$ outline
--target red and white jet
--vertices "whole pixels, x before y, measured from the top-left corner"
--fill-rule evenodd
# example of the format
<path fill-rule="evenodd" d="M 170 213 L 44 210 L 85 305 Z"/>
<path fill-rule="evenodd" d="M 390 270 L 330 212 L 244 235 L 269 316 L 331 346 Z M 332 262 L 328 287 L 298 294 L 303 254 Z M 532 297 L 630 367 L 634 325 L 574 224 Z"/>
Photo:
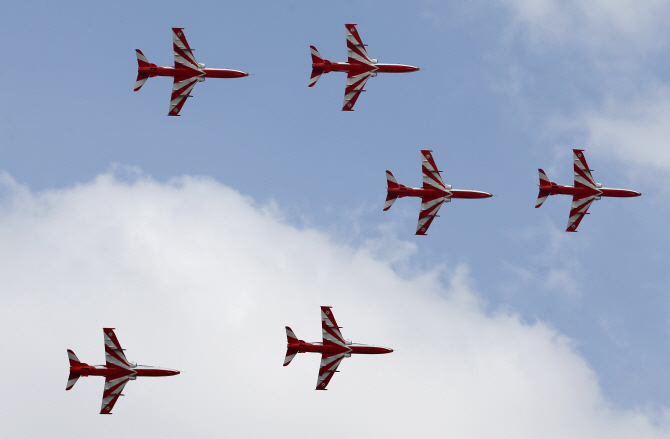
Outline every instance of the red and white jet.
<path fill-rule="evenodd" d="M 286 326 L 286 333 L 288 343 L 284 366 L 288 365 L 297 353 L 314 352 L 322 354 L 316 390 L 327 390 L 326 387 L 343 359 L 349 357 L 353 354 L 379 354 L 392 353 L 393 349 L 355 343 L 344 339 L 334 317 L 330 306 L 321 306 L 322 334 L 323 342 L 308 343 L 303 340 L 299 340 L 290 327 Z"/>
<path fill-rule="evenodd" d="M 379 73 L 402 73 L 418 71 L 419 67 L 399 64 L 381 64 L 375 59 L 370 58 L 354 24 L 345 24 L 347 41 L 348 62 L 344 63 L 332 62 L 323 58 L 314 46 L 310 46 L 312 61 L 312 70 L 309 87 L 314 86 L 322 74 L 334 71 L 348 72 L 343 106 L 342 111 L 353 111 L 354 106 L 368 79 L 375 76 Z"/>
<path fill-rule="evenodd" d="M 138 64 L 138 74 L 134 91 L 138 91 L 149 77 L 162 76 L 174 77 L 173 88 L 168 116 L 179 116 L 180 111 L 190 94 L 189 94 L 197 82 L 203 82 L 207 78 L 236 78 L 248 76 L 246 72 L 235 70 L 206 68 L 206 64 L 197 62 L 185 37 L 182 28 L 172 28 L 174 57 L 174 67 L 163 67 L 150 63 L 140 50 L 136 48 L 136 53 Z"/>
<path fill-rule="evenodd" d="M 573 149 L 574 171 L 574 186 L 560 185 L 550 181 L 545 173 L 542 169 L 538 169 L 539 173 L 539 192 L 535 207 L 539 208 L 549 195 L 563 194 L 572 195 L 573 199 L 566 232 L 575 232 L 590 206 L 595 200 L 599 200 L 603 197 L 636 197 L 642 194 L 635 191 L 623 189 L 603 188 L 601 183 L 596 183 L 593 178 L 584 156 L 584 150 L 577 149 Z"/>
<path fill-rule="evenodd" d="M 490 193 L 472 190 L 466 190 L 452 189 L 452 186 L 444 183 L 437 169 L 431 150 L 421 150 L 422 160 L 423 188 L 400 186 L 390 171 L 386 170 L 387 186 L 387 196 L 383 211 L 388 211 L 397 198 L 408 197 L 421 197 L 422 201 L 419 216 L 416 235 L 425 235 L 434 218 L 438 217 L 437 213 L 443 203 L 450 202 L 452 198 L 458 198 L 475 199 L 493 197 Z"/>
<path fill-rule="evenodd" d="M 67 349 L 70 366 L 70 370 L 66 390 L 70 390 L 81 376 L 105 376 L 105 383 L 100 414 L 109 414 L 120 396 L 123 396 L 121 392 L 129 380 L 134 380 L 139 376 L 169 376 L 181 373 L 176 370 L 139 365 L 128 361 L 114 333 L 114 328 L 103 328 L 105 347 L 106 365 L 93 366 L 80 362 L 72 350 Z"/>

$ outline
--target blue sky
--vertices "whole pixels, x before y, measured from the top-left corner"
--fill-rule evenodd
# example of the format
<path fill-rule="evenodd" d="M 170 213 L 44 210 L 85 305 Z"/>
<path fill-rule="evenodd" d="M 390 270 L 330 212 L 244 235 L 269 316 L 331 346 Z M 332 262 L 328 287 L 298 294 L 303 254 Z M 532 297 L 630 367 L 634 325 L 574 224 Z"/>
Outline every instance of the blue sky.
<path fill-rule="evenodd" d="M 618 408 L 668 407 L 670 312 L 667 261 L 668 176 L 670 161 L 666 146 L 670 114 L 667 53 L 670 34 L 663 26 L 670 12 L 662 2 L 614 2 L 610 4 L 521 0 L 493 2 L 293 2 L 192 2 L 187 7 L 181 2 L 62 2 L 55 6 L 19 1 L 5 7 L 2 22 L 12 60 L 0 67 L 5 105 L 0 110 L 0 168 L 38 195 L 55 189 L 67 191 L 112 170 L 120 181 L 135 182 L 133 167 L 162 184 L 180 176 L 206 176 L 252 199 L 258 206 L 274 205 L 289 226 L 322 232 L 334 244 L 370 249 L 374 257 L 389 263 L 399 277 L 409 279 L 422 271 L 440 270 L 442 283 L 448 286 L 456 266 L 467 266 L 473 290 L 488 315 L 510 309 L 529 325 L 539 321 L 567 336 L 595 374 L 604 396 Z M 244 70 L 254 75 L 236 80 L 209 80 L 196 86 L 179 119 L 167 117 L 171 83 L 167 78 L 151 78 L 139 92 L 132 92 L 137 68 L 133 49 L 141 49 L 152 64 L 172 65 L 170 26 L 183 27 L 198 60 L 212 67 Z M 324 74 L 314 88 L 307 88 L 310 70 L 309 45 L 314 45 L 327 60 L 345 61 L 346 51 L 343 23 L 355 22 L 372 58 L 422 67 L 418 73 L 372 77 L 353 113 L 341 112 L 345 74 Z M 497 195 L 489 200 L 455 200 L 442 208 L 427 237 L 414 237 L 419 201 L 399 199 L 389 212 L 382 212 L 385 191 L 384 170 L 391 170 L 402 185 L 420 185 L 419 149 L 432 149 L 445 181 L 455 188 L 483 190 Z M 539 166 L 557 183 L 572 183 L 571 148 L 583 148 L 596 181 L 645 193 L 637 199 L 606 199 L 594 204 L 576 234 L 565 234 L 570 198 L 553 196 L 539 209 L 534 209 Z"/>

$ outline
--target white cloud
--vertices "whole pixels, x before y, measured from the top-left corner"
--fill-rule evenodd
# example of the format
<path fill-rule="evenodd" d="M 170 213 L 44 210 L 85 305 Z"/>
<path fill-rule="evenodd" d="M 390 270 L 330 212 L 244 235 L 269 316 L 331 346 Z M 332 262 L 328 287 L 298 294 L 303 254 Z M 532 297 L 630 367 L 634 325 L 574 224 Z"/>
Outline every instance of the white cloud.
<path fill-rule="evenodd" d="M 612 54 L 620 53 L 632 49 L 639 51 L 657 50 L 668 43 L 666 24 L 670 14 L 670 4 L 662 0 L 595 0 L 589 1 L 567 0 L 501 0 L 501 4 L 505 5 L 512 11 L 515 24 L 524 29 L 531 42 L 538 46 L 546 44 L 576 44 L 589 49 L 605 50 Z"/>
<path fill-rule="evenodd" d="M 296 229 L 278 218 L 276 207 L 268 209 L 207 178 L 182 177 L 164 185 L 143 177 L 126 183 L 104 174 L 89 184 L 34 194 L 5 175 L 2 179 L 4 199 L 0 213 L 0 278 L 4 284 L 0 294 L 1 367 L 5 375 L 0 433 L 4 437 L 292 437 L 384 437 L 643 438 L 665 437 L 670 433 L 667 410 L 659 414 L 613 408 L 601 394 L 596 377 L 566 338 L 542 322 L 527 324 L 511 311 L 483 312 L 465 265 L 447 273 L 451 284 L 442 286 L 438 269 L 400 277 L 387 262 L 369 256 L 376 250 L 335 244 L 329 236 L 312 229 Z M 98 415 L 102 386 L 101 378 L 82 378 L 70 393 L 64 390 L 67 375 L 66 348 L 72 348 L 83 361 L 99 365 L 103 357 L 101 326 L 117 327 L 117 333 L 131 360 L 185 370 L 177 377 L 131 381 L 110 418 Z M 327 392 L 314 392 L 319 356 L 301 353 L 286 369 L 281 366 L 285 348 L 284 325 L 290 325 L 302 339 L 320 340 L 318 305 L 332 305 L 345 335 L 355 341 L 392 346 L 396 353 L 372 357 L 361 356 L 345 360 Z M 412 249 L 402 245 L 392 262 Z"/>
<path fill-rule="evenodd" d="M 670 88 L 658 85 L 650 94 L 630 99 L 612 99 L 604 105 L 602 109 L 587 111 L 575 117 L 573 123 L 586 133 L 585 143 L 589 148 L 605 154 L 613 154 L 626 163 L 635 165 L 647 169 L 652 168 L 666 172 L 670 170 Z"/>

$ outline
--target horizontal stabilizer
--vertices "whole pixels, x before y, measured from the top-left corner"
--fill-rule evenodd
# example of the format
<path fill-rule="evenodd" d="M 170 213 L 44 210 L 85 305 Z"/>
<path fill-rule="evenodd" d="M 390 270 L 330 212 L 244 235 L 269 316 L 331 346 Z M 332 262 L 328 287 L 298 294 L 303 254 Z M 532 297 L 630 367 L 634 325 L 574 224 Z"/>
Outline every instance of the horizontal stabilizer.
<path fill-rule="evenodd" d="M 67 350 L 70 367 L 74 367 L 82 365 L 83 363 L 78 360 L 78 358 L 72 350 L 69 349 Z"/>
<path fill-rule="evenodd" d="M 287 350 L 283 366 L 285 366 L 289 365 L 293 358 L 297 355 L 298 351 L 290 349 L 287 349 Z"/>
<path fill-rule="evenodd" d="M 70 390 L 76 383 L 78 379 L 79 379 L 81 375 L 77 373 L 70 373 L 68 379 L 68 381 L 66 387 L 66 391 Z"/>
<path fill-rule="evenodd" d="M 540 190 L 538 194 L 538 195 L 535 208 L 539 208 L 550 194 L 550 193 L 546 191 Z"/>
<path fill-rule="evenodd" d="M 287 337 L 287 343 L 291 344 L 292 343 L 299 343 L 300 341 L 290 327 L 286 326 L 285 328 Z"/>
<path fill-rule="evenodd" d="M 390 171 L 386 170 L 387 187 L 390 188 L 397 188 L 400 186 L 399 185 L 393 175 Z"/>
<path fill-rule="evenodd" d="M 311 56 L 313 65 L 314 64 L 320 64 L 324 62 L 323 58 L 318 51 L 314 46 L 310 46 Z"/>
<path fill-rule="evenodd" d="M 137 91 L 141 89 L 141 88 L 149 77 L 150 76 L 142 73 L 138 73 L 134 89 L 134 91 Z"/>
<path fill-rule="evenodd" d="M 312 69 L 310 80 L 308 87 L 313 87 L 321 76 L 323 72 L 322 70 L 316 69 Z"/>
<path fill-rule="evenodd" d="M 550 180 L 548 178 L 546 174 L 542 169 L 538 169 L 539 177 L 539 182 L 540 186 L 548 186 L 552 184 Z"/>
<path fill-rule="evenodd" d="M 138 68 L 148 67 L 152 67 L 151 66 L 147 59 L 139 49 L 136 49 L 136 55 L 138 64 Z"/>
<path fill-rule="evenodd" d="M 395 195 L 388 194 L 386 200 L 385 199 L 385 204 L 383 210 L 384 211 L 386 211 L 390 209 L 390 208 L 398 197 L 399 196 Z"/>

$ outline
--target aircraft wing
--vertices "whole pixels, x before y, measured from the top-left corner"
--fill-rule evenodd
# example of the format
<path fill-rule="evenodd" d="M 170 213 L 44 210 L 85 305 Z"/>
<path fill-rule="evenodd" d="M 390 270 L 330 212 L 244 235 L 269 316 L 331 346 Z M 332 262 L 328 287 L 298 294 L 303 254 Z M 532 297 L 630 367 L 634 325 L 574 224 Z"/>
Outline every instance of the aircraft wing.
<path fill-rule="evenodd" d="M 124 369 L 130 373 L 134 373 L 134 371 L 126 357 L 114 332 L 114 328 L 103 328 L 105 346 L 106 366 L 109 367 L 117 367 Z"/>
<path fill-rule="evenodd" d="M 422 158 L 422 164 L 423 186 L 424 189 L 437 189 L 445 191 L 447 190 L 445 185 L 441 177 L 440 172 L 437 168 L 431 150 L 421 150 Z"/>
<path fill-rule="evenodd" d="M 584 156 L 583 150 L 573 149 L 574 171 L 574 186 L 577 188 L 587 188 L 597 190 L 596 186 Z M 573 209 L 574 207 L 574 201 L 573 203 Z"/>
<path fill-rule="evenodd" d="M 103 394 L 102 403 L 100 414 L 111 414 L 111 411 L 120 396 L 123 396 L 121 392 L 122 392 L 125 386 L 130 379 L 130 375 L 123 376 L 106 376 L 105 385 Z"/>
<path fill-rule="evenodd" d="M 187 41 L 183 32 L 183 28 L 172 28 L 173 38 L 174 64 L 176 68 L 185 67 L 197 70 L 198 68 L 198 64 Z"/>
<path fill-rule="evenodd" d="M 317 383 L 316 390 L 326 390 L 326 387 L 332 378 L 338 367 L 346 355 L 343 353 L 333 354 L 323 353 L 321 359 L 319 374 Z"/>
<path fill-rule="evenodd" d="M 334 318 L 331 307 L 325 306 L 321 306 L 322 331 L 323 345 L 335 345 L 343 347 L 346 347 L 346 343 Z"/>
<path fill-rule="evenodd" d="M 425 235 L 433 220 L 436 216 L 442 204 L 452 200 L 448 197 L 440 196 L 438 197 L 422 197 L 422 201 L 417 228 L 416 235 Z"/>
<path fill-rule="evenodd" d="M 186 101 L 188 97 L 191 97 L 190 93 L 194 87 L 200 75 L 194 74 L 193 76 L 187 77 L 182 76 L 174 77 L 170 106 L 168 116 L 179 116 L 179 113 Z"/>
<path fill-rule="evenodd" d="M 596 195 L 585 196 L 575 195 L 574 194 L 568 224 L 566 231 L 569 232 L 576 232 L 578 226 L 583 218 L 587 213 L 587 211 L 595 199 Z"/>
<path fill-rule="evenodd" d="M 342 111 L 353 111 L 353 108 L 358 98 L 363 91 L 363 89 L 367 81 L 371 76 L 371 71 L 361 73 L 359 72 L 348 72 L 343 106 Z"/>
<path fill-rule="evenodd" d="M 372 62 L 358 33 L 355 24 L 345 24 L 347 43 L 348 63 L 360 63 L 372 66 Z"/>

